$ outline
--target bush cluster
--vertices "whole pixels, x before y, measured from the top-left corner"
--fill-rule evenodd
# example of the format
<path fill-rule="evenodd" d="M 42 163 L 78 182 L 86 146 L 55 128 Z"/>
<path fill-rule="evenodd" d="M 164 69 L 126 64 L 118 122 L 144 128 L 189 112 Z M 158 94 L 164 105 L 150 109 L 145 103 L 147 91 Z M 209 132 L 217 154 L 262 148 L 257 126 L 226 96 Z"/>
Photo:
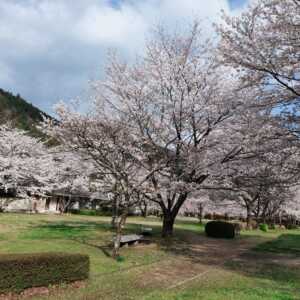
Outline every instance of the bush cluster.
<path fill-rule="evenodd" d="M 56 284 L 65 283 L 87 279 L 89 275 L 89 259 L 88 255 L 63 253 L 35 253 L 33 254 L 22 254 L 0 255 L 0 293 L 15 292 L 19 292 L 27 288 L 43 286 L 48 286 L 51 284 Z"/>
<path fill-rule="evenodd" d="M 233 238 L 238 234 L 239 230 L 236 224 L 222 221 L 211 221 L 206 224 L 205 229 L 206 234 L 210 237 L 221 238 Z"/>

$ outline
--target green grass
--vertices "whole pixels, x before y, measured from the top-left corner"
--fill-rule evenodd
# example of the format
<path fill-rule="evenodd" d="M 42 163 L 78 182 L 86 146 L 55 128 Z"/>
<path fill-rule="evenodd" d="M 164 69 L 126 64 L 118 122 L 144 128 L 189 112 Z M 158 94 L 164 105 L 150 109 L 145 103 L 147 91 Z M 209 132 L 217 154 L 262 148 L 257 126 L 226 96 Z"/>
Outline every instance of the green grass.
<path fill-rule="evenodd" d="M 159 299 L 164 300 L 189 300 L 193 299 L 214 300 L 234 299 L 243 300 L 290 300 L 295 299 L 295 293 L 288 291 L 282 286 L 278 289 L 278 285 L 271 281 L 267 280 L 262 281 L 246 277 L 224 272 L 219 272 L 219 277 L 212 282 L 195 282 L 194 284 L 183 290 L 178 290 L 160 293 L 158 292 L 154 292 L 144 298 L 144 300 L 155 300 Z"/>
<path fill-rule="evenodd" d="M 279 236 L 279 237 L 275 239 L 258 245 L 255 249 L 261 251 L 273 252 L 278 253 L 288 253 L 298 255 L 300 256 L 300 237 L 299 233 L 284 233 Z"/>
<path fill-rule="evenodd" d="M 130 217 L 125 229 L 127 233 L 139 232 L 142 224 L 152 227 L 154 233 L 152 244 L 136 247 L 122 248 L 121 253 L 123 259 L 115 262 L 110 256 L 111 250 L 108 246 L 111 242 L 114 233 L 110 226 L 110 217 L 71 215 L 58 216 L 53 215 L 0 214 L 0 253 L 24 253 L 58 251 L 89 254 L 91 263 L 91 275 L 85 286 L 77 289 L 62 285 L 60 288 L 50 289 L 50 296 L 36 296 L 31 299 L 68 299 L 76 300 L 80 299 L 127 300 L 190 300 L 194 299 L 221 300 L 226 299 L 246 300 L 267 299 L 274 300 L 300 299 L 300 270 L 299 265 L 284 263 L 290 259 L 290 253 L 298 254 L 300 250 L 300 231 L 295 230 L 291 231 L 271 230 L 264 232 L 259 230 L 243 232 L 239 239 L 231 241 L 217 241 L 213 239 L 206 238 L 204 234 L 204 226 L 199 224 L 197 219 L 187 218 L 181 218 L 176 222 L 175 235 L 173 239 L 165 241 L 160 238 L 161 220 L 155 217 L 143 218 Z M 232 258 L 223 260 L 223 247 L 233 250 L 240 247 L 248 249 L 249 255 L 242 256 L 236 260 Z M 209 270 L 203 275 L 192 280 L 184 281 L 204 271 Z M 167 287 L 178 282 L 183 284 L 167 290 Z M 268 256 L 275 260 L 267 260 Z M 218 259 L 218 263 L 214 263 L 214 259 Z M 259 251 L 250 251 L 254 248 Z M 187 259 L 189 264 L 185 264 Z"/>

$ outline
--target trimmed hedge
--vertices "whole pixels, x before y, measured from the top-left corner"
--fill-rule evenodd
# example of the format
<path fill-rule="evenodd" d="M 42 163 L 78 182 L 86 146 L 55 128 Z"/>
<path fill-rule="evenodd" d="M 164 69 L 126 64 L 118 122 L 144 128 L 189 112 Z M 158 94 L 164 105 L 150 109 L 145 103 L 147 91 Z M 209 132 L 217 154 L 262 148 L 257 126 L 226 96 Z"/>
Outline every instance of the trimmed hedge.
<path fill-rule="evenodd" d="M 0 293 L 15 292 L 19 292 L 27 288 L 43 286 L 47 286 L 54 284 L 66 283 L 81 280 L 87 279 L 89 275 L 89 256 L 80 254 L 58 253 L 34 253 L 32 254 L 22 254 L 0 255 Z"/>
<path fill-rule="evenodd" d="M 207 223 L 205 227 L 205 231 L 207 236 L 217 238 L 226 238 L 231 239 L 235 237 L 238 233 L 239 230 L 238 229 L 236 225 L 237 224 L 221 221 L 211 221 Z"/>

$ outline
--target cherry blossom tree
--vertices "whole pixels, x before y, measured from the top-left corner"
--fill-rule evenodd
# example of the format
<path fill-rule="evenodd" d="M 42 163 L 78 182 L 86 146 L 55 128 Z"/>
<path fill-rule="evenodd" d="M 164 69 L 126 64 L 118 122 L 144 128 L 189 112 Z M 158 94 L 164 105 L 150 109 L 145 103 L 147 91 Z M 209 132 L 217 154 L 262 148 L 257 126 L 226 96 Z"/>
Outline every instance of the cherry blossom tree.
<path fill-rule="evenodd" d="M 266 223 L 266 220 L 273 221 L 274 216 L 288 203 L 292 203 L 293 195 L 292 188 L 299 183 L 300 167 L 299 142 L 290 131 L 281 126 L 280 120 L 273 116 L 260 114 L 255 117 L 251 114 L 245 112 L 240 118 L 253 130 L 244 131 L 245 126 L 241 126 L 242 151 L 231 161 L 225 165 L 221 173 L 212 180 L 214 186 L 211 188 L 210 197 L 215 200 L 232 200 L 247 210 L 247 225 L 250 226 L 251 216 Z"/>
<path fill-rule="evenodd" d="M 74 203 L 74 201 L 78 201 L 78 196 L 87 197 L 91 197 L 93 190 L 93 175 L 95 171 L 94 165 L 89 159 L 82 157 L 75 153 L 71 152 L 66 152 L 63 147 L 59 146 L 55 147 L 52 147 L 49 151 L 52 155 L 53 162 L 54 166 L 53 178 L 51 180 L 51 195 L 62 194 L 66 197 L 61 197 L 60 200 L 59 206 L 62 213 L 67 211 Z M 72 195 L 77 195 L 73 199 Z"/>
<path fill-rule="evenodd" d="M 48 190 L 48 186 L 51 182 L 52 175 L 54 170 L 54 165 L 47 148 L 41 140 L 29 136 L 23 131 L 13 128 L 8 124 L 0 126 L 0 185 L 2 189 L 7 190 L 11 189 L 16 191 L 16 193 L 24 197 L 28 196 L 28 192 L 35 193 L 44 193 Z"/>
<path fill-rule="evenodd" d="M 115 55 L 111 56 L 111 61 L 107 68 L 106 80 L 94 83 L 97 95 L 95 102 L 95 110 L 99 119 L 117 121 L 122 127 L 127 128 L 126 138 L 135 141 L 130 145 L 134 147 L 134 161 L 138 163 L 146 176 L 147 184 L 139 186 L 146 197 L 160 206 L 163 214 L 163 236 L 172 235 L 174 222 L 181 207 L 191 192 L 207 179 L 215 168 L 220 169 L 220 165 L 235 156 L 240 150 L 239 146 L 230 144 L 231 120 L 238 115 L 244 104 L 244 95 L 237 90 L 237 86 L 230 68 L 224 68 L 216 62 L 214 49 L 208 41 L 204 41 L 202 37 L 199 23 L 195 22 L 189 32 L 170 34 L 162 28 L 158 28 L 153 38 L 147 45 L 146 53 L 134 64 L 130 65 L 119 60 Z"/>
<path fill-rule="evenodd" d="M 229 66 L 220 65 L 217 53 L 211 43 L 203 40 L 199 23 L 195 22 L 189 31 L 170 33 L 159 27 L 152 38 L 147 44 L 146 53 L 133 64 L 128 64 L 119 59 L 117 55 L 111 55 L 104 80 L 94 82 L 95 96 L 90 113 L 82 114 L 65 106 L 58 107 L 59 124 L 50 127 L 48 134 L 52 135 L 68 149 L 92 160 L 97 168 L 97 175 L 102 184 L 102 188 L 113 195 L 113 199 L 118 199 L 125 216 L 120 219 L 118 229 L 123 226 L 129 208 L 137 204 L 136 195 L 140 195 L 160 206 L 163 216 L 163 236 L 172 235 L 175 218 L 186 200 L 202 188 L 206 182 L 212 182 L 218 178 L 229 177 L 229 163 L 237 161 L 246 161 L 258 156 L 264 158 L 263 153 L 270 156 L 277 141 L 276 132 L 267 121 L 271 117 L 257 105 L 261 103 L 261 89 L 247 88 L 241 84 L 241 77 Z M 255 135 L 262 125 L 265 131 L 259 136 Z M 262 143 L 264 137 L 269 138 L 268 142 Z M 244 113 L 248 118 L 242 117 Z"/>
<path fill-rule="evenodd" d="M 54 124 L 50 121 L 45 128 L 47 134 L 54 137 L 64 147 L 65 151 L 70 151 L 71 155 L 79 156 L 82 160 L 86 160 L 90 164 L 92 164 L 90 176 L 92 183 L 92 189 L 97 192 L 105 193 L 112 204 L 116 205 L 118 214 L 116 217 L 116 236 L 114 246 L 113 257 L 119 256 L 120 241 L 123 228 L 125 224 L 129 209 L 137 205 L 138 198 L 136 195 L 140 188 L 146 180 L 145 172 L 143 172 L 142 167 L 138 160 L 138 150 L 133 146 L 136 142 L 130 134 L 128 127 L 116 121 L 105 118 L 100 118 L 98 113 L 84 115 L 76 112 L 70 107 L 60 105 L 57 110 L 59 118 L 59 123 Z"/>
<path fill-rule="evenodd" d="M 227 65 L 232 66 L 238 70 L 245 86 L 250 86 L 261 91 L 261 97 L 266 105 L 280 106 L 280 110 L 285 113 L 287 121 L 291 130 L 299 134 L 299 127 L 300 65 L 300 49 L 299 44 L 300 38 L 299 34 L 300 24 L 300 0 L 259 0 L 250 5 L 249 9 L 237 17 L 232 17 L 224 15 L 224 23 L 217 28 L 221 38 L 219 47 L 221 62 Z"/>
<path fill-rule="evenodd" d="M 235 68 L 238 72 L 244 87 L 256 90 L 263 108 L 273 109 L 273 114 L 280 118 L 282 126 L 290 131 L 287 136 L 299 145 L 300 121 L 299 117 L 300 73 L 300 49 L 299 44 L 300 38 L 299 34 L 300 24 L 300 0 L 259 0 L 250 5 L 247 11 L 237 17 L 224 16 L 224 23 L 217 28 L 220 34 L 219 55 L 221 63 Z M 268 197 L 265 197 L 264 203 L 278 207 L 278 203 L 293 207 L 293 201 L 284 201 L 291 198 L 290 191 L 284 186 L 272 185 L 266 194 L 271 193 Z M 291 185 L 294 181 L 294 169 L 298 167 L 297 158 L 289 159 L 291 172 L 274 166 L 273 173 L 270 177 L 274 179 L 275 173 L 283 175 L 280 181 L 284 178 L 288 180 Z M 280 153 L 276 153 L 278 161 L 284 161 L 284 157 L 280 158 Z M 288 150 L 295 149 L 293 144 Z M 270 198 L 279 200 L 270 202 Z M 265 167 L 270 170 L 271 164 Z M 260 210 L 256 208 L 256 214 Z M 295 168 L 291 167 L 294 162 Z"/>
<path fill-rule="evenodd" d="M 209 198 L 209 194 L 205 191 L 197 191 L 192 194 L 183 205 L 180 211 L 181 214 L 188 216 L 196 217 L 199 219 L 199 223 L 202 224 L 202 222 L 204 215 L 204 211 L 207 206 L 208 206 Z"/>

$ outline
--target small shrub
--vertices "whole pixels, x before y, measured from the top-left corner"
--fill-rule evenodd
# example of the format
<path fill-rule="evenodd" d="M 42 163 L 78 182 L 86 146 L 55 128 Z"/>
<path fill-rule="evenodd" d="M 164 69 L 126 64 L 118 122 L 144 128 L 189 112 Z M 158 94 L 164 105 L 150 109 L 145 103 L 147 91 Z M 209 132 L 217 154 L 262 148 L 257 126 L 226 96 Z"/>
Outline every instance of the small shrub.
<path fill-rule="evenodd" d="M 205 229 L 207 236 L 218 238 L 234 238 L 238 233 L 238 228 L 235 224 L 222 221 L 211 221 L 206 224 Z"/>
<path fill-rule="evenodd" d="M 27 288 L 43 286 L 48 286 L 51 284 L 56 284 L 65 283 L 87 279 L 89 275 L 89 258 L 87 255 L 62 253 L 35 253 L 33 254 L 22 254 L 0 255 L 0 293 L 15 292 L 19 292 Z"/>
<path fill-rule="evenodd" d="M 262 231 L 267 232 L 268 230 L 269 229 L 267 224 L 263 223 L 259 225 L 259 229 Z"/>

